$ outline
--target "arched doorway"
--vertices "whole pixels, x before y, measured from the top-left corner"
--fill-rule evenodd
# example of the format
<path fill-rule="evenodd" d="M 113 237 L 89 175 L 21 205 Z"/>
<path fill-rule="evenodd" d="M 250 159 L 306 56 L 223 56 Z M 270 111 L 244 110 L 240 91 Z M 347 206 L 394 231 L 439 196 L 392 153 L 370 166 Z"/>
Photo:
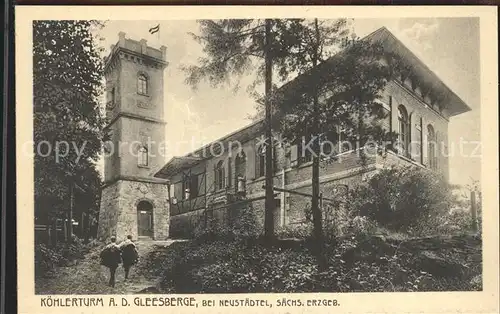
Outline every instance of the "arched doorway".
<path fill-rule="evenodd" d="M 153 237 L 153 206 L 150 202 L 142 200 L 137 205 L 137 211 L 138 233 L 138 237 Z"/>

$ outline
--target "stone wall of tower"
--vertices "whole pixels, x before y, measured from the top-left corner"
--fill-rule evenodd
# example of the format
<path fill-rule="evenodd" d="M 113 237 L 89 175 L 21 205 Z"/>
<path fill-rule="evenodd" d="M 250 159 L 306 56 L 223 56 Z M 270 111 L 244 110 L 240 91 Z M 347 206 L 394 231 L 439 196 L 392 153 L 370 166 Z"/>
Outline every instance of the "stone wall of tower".
<path fill-rule="evenodd" d="M 164 152 L 160 151 L 161 146 L 164 140 L 165 132 L 165 128 L 164 124 L 150 121 L 126 117 L 120 118 L 121 148 L 119 163 L 120 172 L 122 176 L 152 177 L 152 169 L 163 166 L 164 160 Z M 138 165 L 138 151 L 141 146 L 146 146 L 148 149 L 149 158 L 147 167 Z"/>
<path fill-rule="evenodd" d="M 137 216 L 137 206 L 140 201 L 146 201 L 152 204 L 153 208 L 153 227 L 154 232 L 153 239 L 158 240 L 164 240 L 168 238 L 169 232 L 169 208 L 167 196 L 167 186 L 163 184 L 123 180 L 119 180 L 114 183 L 104 187 L 102 193 L 98 235 L 100 239 L 105 241 L 112 236 L 116 236 L 118 240 L 123 240 L 128 235 L 132 235 L 133 239 L 138 239 Z"/>

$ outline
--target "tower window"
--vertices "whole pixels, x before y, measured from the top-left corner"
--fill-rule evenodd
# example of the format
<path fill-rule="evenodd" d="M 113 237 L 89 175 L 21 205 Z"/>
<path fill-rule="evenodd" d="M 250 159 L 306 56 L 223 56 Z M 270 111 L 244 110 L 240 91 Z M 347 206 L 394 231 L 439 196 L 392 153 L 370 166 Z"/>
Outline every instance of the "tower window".
<path fill-rule="evenodd" d="M 147 167 L 148 165 L 148 149 L 145 147 L 143 146 L 139 148 L 138 155 L 138 165 L 140 166 Z"/>
<path fill-rule="evenodd" d="M 140 74 L 138 77 L 138 93 L 143 95 L 147 95 L 148 93 L 148 81 L 147 77 L 143 74 Z"/>

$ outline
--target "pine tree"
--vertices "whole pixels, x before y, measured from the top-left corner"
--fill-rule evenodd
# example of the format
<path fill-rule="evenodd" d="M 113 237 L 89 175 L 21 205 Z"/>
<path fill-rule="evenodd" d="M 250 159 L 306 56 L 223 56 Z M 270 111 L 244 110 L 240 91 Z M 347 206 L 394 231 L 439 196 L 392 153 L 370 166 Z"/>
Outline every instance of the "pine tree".
<path fill-rule="evenodd" d="M 188 74 L 186 82 L 195 88 L 200 81 L 206 79 L 215 87 L 235 81 L 234 88 L 239 87 L 237 79 L 257 69 L 257 77 L 254 82 L 253 88 L 264 80 L 265 90 L 264 100 L 265 114 L 265 129 L 266 143 L 270 148 L 273 144 L 271 120 L 271 110 L 272 94 L 274 89 L 273 80 L 273 69 L 276 69 L 281 78 L 288 77 L 289 72 L 287 59 L 289 55 L 288 51 L 293 49 L 295 37 L 289 36 L 290 30 L 298 20 L 288 19 L 273 20 L 269 19 L 263 20 L 248 19 L 244 20 L 234 19 L 225 20 L 199 20 L 200 35 L 190 34 L 202 45 L 205 57 L 199 59 L 199 65 L 193 65 L 184 68 Z M 265 235 L 269 240 L 274 237 L 274 229 L 273 212 L 274 206 L 272 149 L 265 149 L 266 178 L 265 219 L 264 223 Z"/>
<path fill-rule="evenodd" d="M 315 19 L 302 21 L 296 24 L 293 35 L 296 41 L 295 50 L 290 52 L 289 67 L 297 73 L 297 78 L 282 87 L 278 93 L 273 115 L 275 126 L 288 141 L 301 144 L 311 144 L 312 166 L 312 174 L 311 178 L 312 192 L 311 211 L 314 229 L 315 251 L 320 269 L 325 269 L 327 265 L 323 254 L 324 240 L 322 211 L 320 207 L 319 174 L 320 162 L 323 156 L 322 141 L 338 144 L 341 129 L 346 141 L 356 142 L 357 148 L 364 147 L 369 140 L 378 143 L 392 139 L 394 135 L 383 129 L 377 120 L 386 117 L 378 100 L 381 92 L 391 77 L 391 69 L 388 62 L 383 61 L 389 59 L 396 63 L 398 58 L 386 52 L 380 45 L 366 40 L 360 40 L 348 28 L 347 20 L 321 20 Z M 364 149 L 359 149 L 361 161 L 364 157 Z"/>

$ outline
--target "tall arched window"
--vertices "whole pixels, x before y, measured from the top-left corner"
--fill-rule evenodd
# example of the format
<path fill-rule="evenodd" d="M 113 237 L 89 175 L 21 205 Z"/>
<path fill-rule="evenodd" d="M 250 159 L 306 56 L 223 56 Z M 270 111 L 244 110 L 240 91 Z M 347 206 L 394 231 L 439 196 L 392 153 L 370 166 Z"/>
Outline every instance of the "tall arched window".
<path fill-rule="evenodd" d="M 437 149 L 436 134 L 433 127 L 429 124 L 427 127 L 427 137 L 428 155 L 428 159 L 429 167 L 434 170 L 437 169 L 437 153 L 436 151 Z"/>
<path fill-rule="evenodd" d="M 148 165 L 148 149 L 144 146 L 143 146 L 139 148 L 138 155 L 138 165 L 141 166 L 147 167 Z"/>
<path fill-rule="evenodd" d="M 235 174 L 235 187 L 236 191 L 241 190 L 243 190 L 243 186 L 241 186 L 242 182 L 240 181 L 244 181 L 246 170 L 246 156 L 245 154 L 242 150 L 235 158 L 235 171 L 234 176 Z"/>
<path fill-rule="evenodd" d="M 216 165 L 215 170 L 215 189 L 218 190 L 224 189 L 224 182 L 225 176 L 223 162 L 221 159 Z"/>
<path fill-rule="evenodd" d="M 398 108 L 398 143 L 399 153 L 406 156 L 408 153 L 409 131 L 408 113 L 407 112 L 404 106 L 400 105 Z"/>
<path fill-rule="evenodd" d="M 258 147 L 258 156 L 256 168 L 257 172 L 257 177 L 261 177 L 265 175 L 266 165 L 265 167 L 265 162 L 266 158 L 265 157 L 266 153 L 266 149 L 265 145 L 260 146 L 262 147 Z"/>
<path fill-rule="evenodd" d="M 148 80 L 146 76 L 147 75 L 141 74 L 138 77 L 138 93 L 143 95 L 147 95 L 148 93 Z"/>
<path fill-rule="evenodd" d="M 422 117 L 415 119 L 416 123 L 415 126 L 416 130 L 415 135 L 416 133 L 416 140 L 415 138 L 416 146 L 415 153 L 418 158 L 417 159 L 419 163 L 423 164 L 423 134 L 422 125 L 423 125 L 422 121 Z"/>

